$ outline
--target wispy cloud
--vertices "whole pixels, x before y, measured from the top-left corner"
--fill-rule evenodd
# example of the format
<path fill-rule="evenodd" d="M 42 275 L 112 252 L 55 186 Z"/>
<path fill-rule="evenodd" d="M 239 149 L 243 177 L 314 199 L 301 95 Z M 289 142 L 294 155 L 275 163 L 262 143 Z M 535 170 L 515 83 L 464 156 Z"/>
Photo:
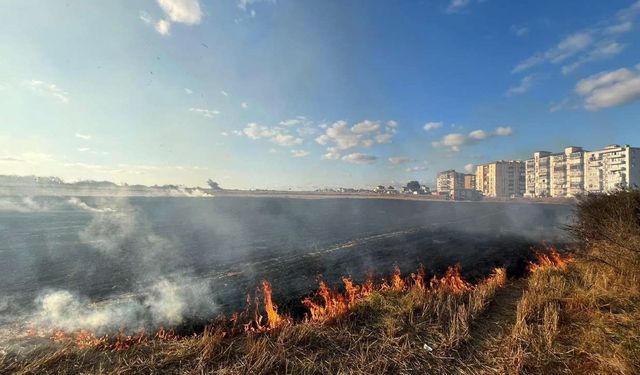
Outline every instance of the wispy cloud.
<path fill-rule="evenodd" d="M 263 138 L 269 139 L 272 142 L 280 146 L 287 147 L 301 144 L 303 143 L 303 139 L 290 133 L 289 129 L 280 127 L 272 127 L 262 126 L 256 123 L 250 123 L 243 129 L 242 133 L 251 139 L 256 140 Z"/>
<path fill-rule="evenodd" d="M 423 128 L 425 131 L 429 131 L 441 128 L 443 126 L 443 122 L 427 122 L 423 127 Z"/>
<path fill-rule="evenodd" d="M 65 104 L 70 101 L 69 94 L 65 91 L 59 88 L 57 85 L 39 80 L 31 80 L 26 82 L 25 81 L 25 85 L 35 92 L 50 96 L 56 99 Z"/>
<path fill-rule="evenodd" d="M 552 47 L 543 52 L 539 52 L 520 62 L 512 69 L 512 73 L 519 73 L 538 65 L 547 63 L 554 64 L 563 64 L 562 73 L 568 74 L 586 63 L 608 58 L 616 55 L 623 51 L 625 46 L 616 40 L 620 35 L 632 30 L 635 20 L 640 14 L 640 0 L 630 6 L 619 11 L 615 16 L 598 23 L 591 27 L 569 34 Z"/>
<path fill-rule="evenodd" d="M 86 140 L 88 140 L 92 139 L 92 136 L 87 134 L 75 133 L 75 137 Z"/>
<path fill-rule="evenodd" d="M 405 169 L 406 172 L 411 173 L 416 172 L 420 172 L 428 170 L 430 168 L 426 165 L 420 165 L 416 166 L 412 166 Z"/>
<path fill-rule="evenodd" d="M 475 165 L 471 163 L 467 164 L 464 167 L 465 172 L 469 173 L 473 173 L 475 169 Z"/>
<path fill-rule="evenodd" d="M 308 151 L 304 150 L 291 150 L 291 153 L 292 157 L 296 158 L 300 158 L 308 156 L 310 154 Z"/>
<path fill-rule="evenodd" d="M 388 160 L 391 164 L 396 165 L 408 163 L 415 161 L 411 158 L 402 156 L 391 156 L 393 157 L 389 157 Z"/>
<path fill-rule="evenodd" d="M 253 9 L 253 6 L 258 3 L 266 3 L 275 4 L 277 0 L 238 0 L 237 4 L 239 9 L 243 11 L 244 12 L 248 12 L 253 18 L 255 15 L 255 9 Z"/>
<path fill-rule="evenodd" d="M 248 103 L 244 102 L 243 102 L 240 104 L 241 108 L 246 109 L 249 107 Z"/>
<path fill-rule="evenodd" d="M 152 25 L 157 32 L 165 36 L 170 35 L 171 31 L 171 27 L 173 23 L 180 23 L 190 25 L 195 25 L 200 23 L 203 15 L 199 0 L 156 0 L 158 5 L 163 11 L 165 18 L 157 20 L 154 20 L 149 13 L 145 11 L 141 11 L 139 17 L 145 24 Z"/>
<path fill-rule="evenodd" d="M 220 111 L 200 108 L 195 108 L 191 107 L 193 108 L 189 108 L 189 111 L 197 113 L 201 115 L 206 118 L 212 118 L 216 115 L 220 115 Z"/>
<path fill-rule="evenodd" d="M 497 127 L 494 131 L 490 132 L 478 129 L 467 134 L 457 133 L 451 133 L 446 135 L 439 141 L 432 142 L 432 146 L 436 148 L 446 148 L 454 152 L 460 151 L 463 146 L 473 145 L 485 140 L 495 137 L 503 137 L 512 135 L 513 131 L 511 127 Z"/>
<path fill-rule="evenodd" d="M 530 90 L 534 83 L 535 79 L 535 75 L 529 75 L 522 78 L 519 84 L 508 89 L 505 95 L 509 97 L 511 96 L 518 95 L 525 93 Z"/>
<path fill-rule="evenodd" d="M 562 68 L 562 73 L 566 75 L 572 72 L 581 66 L 589 62 L 610 58 L 620 53 L 624 50 L 625 46 L 619 43 L 614 41 L 615 42 L 607 42 L 601 43 L 593 48 L 592 50 L 585 55 L 581 57 L 576 61 L 570 64 L 564 65 Z"/>
<path fill-rule="evenodd" d="M 373 155 L 371 155 L 360 153 L 352 153 L 342 157 L 342 160 L 348 163 L 355 164 L 370 164 L 374 163 L 377 159 L 377 157 Z"/>
<path fill-rule="evenodd" d="M 510 31 L 515 35 L 519 37 L 523 37 L 529 34 L 529 28 L 525 26 L 512 25 L 510 28 Z"/>
<path fill-rule="evenodd" d="M 391 143 L 393 138 L 397 131 L 397 122 L 391 120 L 384 124 L 380 121 L 375 121 L 365 120 L 356 124 L 351 127 L 345 120 L 340 120 L 324 128 L 324 133 L 315 139 L 318 144 L 325 145 L 329 145 L 339 150 L 344 150 L 359 147 L 371 147 L 376 144 Z"/>
<path fill-rule="evenodd" d="M 456 13 L 467 7 L 471 2 L 471 0 L 450 0 L 450 1 L 446 9 L 447 13 Z"/>
<path fill-rule="evenodd" d="M 575 92 L 584 99 L 584 108 L 590 111 L 596 111 L 632 102 L 640 99 L 640 73 L 637 65 L 634 69 L 623 68 L 611 71 L 605 71 L 588 77 L 579 81 L 576 85 Z"/>

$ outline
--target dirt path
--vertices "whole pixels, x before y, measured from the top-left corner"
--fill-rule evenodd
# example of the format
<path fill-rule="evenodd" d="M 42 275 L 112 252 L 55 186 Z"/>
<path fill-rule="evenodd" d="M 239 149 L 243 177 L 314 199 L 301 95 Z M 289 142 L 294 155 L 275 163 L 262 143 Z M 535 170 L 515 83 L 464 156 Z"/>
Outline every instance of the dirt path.
<path fill-rule="evenodd" d="M 460 349 L 461 357 L 460 363 L 462 363 L 466 366 L 459 371 L 464 374 L 499 374 L 503 372 L 499 369 L 490 367 L 496 342 L 509 332 L 515 321 L 517 304 L 521 297 L 526 286 L 526 279 L 519 279 L 511 281 L 503 288 L 498 291 L 485 312 L 474 321 L 471 328 L 471 337 L 464 346 Z"/>

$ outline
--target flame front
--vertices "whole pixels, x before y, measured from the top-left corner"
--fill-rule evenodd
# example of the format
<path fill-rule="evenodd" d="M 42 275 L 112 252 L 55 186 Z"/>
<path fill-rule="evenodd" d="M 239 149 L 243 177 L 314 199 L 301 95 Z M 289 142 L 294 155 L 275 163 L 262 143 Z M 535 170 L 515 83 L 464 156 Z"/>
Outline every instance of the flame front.
<path fill-rule="evenodd" d="M 473 285 L 467 282 L 461 277 L 460 270 L 460 265 L 458 264 L 452 267 L 448 267 L 447 271 L 443 277 L 439 278 L 435 276 L 431 279 L 430 284 L 430 288 L 433 290 L 444 290 L 449 291 L 455 294 L 459 294 L 473 290 Z"/>
<path fill-rule="evenodd" d="M 345 315 L 359 303 L 375 292 L 392 293 L 402 293 L 417 290 L 421 293 L 437 293 L 446 292 L 454 294 L 463 294 L 473 290 L 474 286 L 463 279 L 460 273 L 460 265 L 448 268 L 442 277 L 433 276 L 427 286 L 426 274 L 422 265 L 416 272 L 403 279 L 399 266 L 395 266 L 393 273 L 388 279 L 383 279 L 380 284 L 374 284 L 371 274 L 362 284 L 356 284 L 348 277 L 342 277 L 343 291 L 330 288 L 324 281 L 320 280 L 318 290 L 312 295 L 300 301 L 310 311 L 304 321 L 322 323 Z M 279 315 L 277 306 L 273 301 L 271 284 L 264 279 L 256 292 L 253 304 L 251 296 L 247 294 L 247 304 L 244 311 L 235 313 L 229 318 L 220 317 L 208 327 L 215 327 L 227 337 L 243 333 L 263 333 L 293 323 L 291 317 Z M 68 333 L 61 330 L 54 330 L 50 337 L 55 342 L 71 342 L 82 348 L 96 348 L 106 350 L 125 350 L 134 345 L 153 340 L 169 341 L 183 339 L 173 331 L 160 327 L 157 331 L 147 336 L 143 329 L 134 334 L 119 333 L 113 336 L 106 335 L 98 337 L 92 332 L 84 330 Z M 568 261 L 556 252 L 551 252 L 547 255 L 540 255 L 536 267 L 551 264 L 558 267 L 564 267 Z M 506 273 L 504 269 L 497 269 L 482 283 L 492 283 L 501 287 L 506 281 Z M 36 329 L 29 328 L 27 335 L 40 335 Z"/>
<path fill-rule="evenodd" d="M 561 270 L 565 270 L 569 263 L 573 262 L 573 258 L 569 256 L 564 256 L 560 255 L 554 247 L 548 245 L 545 252 L 536 252 L 536 262 L 529 262 L 528 269 L 531 273 L 541 269 L 556 268 Z"/>
<path fill-rule="evenodd" d="M 272 329 L 278 327 L 281 323 L 283 319 L 277 312 L 277 306 L 273 303 L 272 296 L 272 289 L 270 283 L 265 280 L 262 283 L 262 288 L 264 299 L 265 310 L 267 315 L 267 328 Z"/>

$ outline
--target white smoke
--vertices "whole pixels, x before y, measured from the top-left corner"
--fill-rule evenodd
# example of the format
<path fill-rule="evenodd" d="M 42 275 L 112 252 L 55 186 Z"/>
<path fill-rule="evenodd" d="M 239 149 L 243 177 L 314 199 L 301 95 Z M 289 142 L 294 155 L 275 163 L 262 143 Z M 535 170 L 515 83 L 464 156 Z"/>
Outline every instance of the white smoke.
<path fill-rule="evenodd" d="M 74 197 L 72 197 L 66 202 L 73 206 L 81 209 L 87 211 L 97 213 L 105 213 L 114 212 L 116 211 L 112 208 L 108 207 L 98 208 L 90 206 L 78 198 Z"/>
<path fill-rule="evenodd" d="M 0 198 L 0 212 L 16 212 L 21 213 L 44 212 L 48 211 L 53 207 L 51 207 L 43 201 L 37 201 L 30 197 L 23 197 L 19 198 Z"/>
<path fill-rule="evenodd" d="M 41 329 L 60 329 L 70 332 L 82 329 L 90 330 L 100 335 L 121 330 L 132 332 L 142 329 L 156 328 L 160 326 L 174 327 L 191 318 L 204 320 L 213 316 L 217 309 L 210 284 L 207 280 L 198 280 L 181 275 L 157 280 L 135 296 L 120 300 L 112 300 L 101 303 L 91 303 L 87 299 L 65 290 L 54 291 L 44 294 L 36 300 L 38 308 L 34 323 Z"/>
<path fill-rule="evenodd" d="M 168 194 L 172 196 L 198 197 L 214 197 L 214 195 L 204 191 L 199 188 L 187 189 L 183 187 L 177 187 L 176 189 L 172 189 L 168 190 Z"/>
<path fill-rule="evenodd" d="M 109 213 L 103 213 L 95 215 L 87 226 L 79 232 L 79 236 L 80 240 L 103 253 L 109 255 L 116 255 L 120 253 L 129 239 L 137 235 L 142 235 L 136 232 L 136 213 L 114 212 Z"/>

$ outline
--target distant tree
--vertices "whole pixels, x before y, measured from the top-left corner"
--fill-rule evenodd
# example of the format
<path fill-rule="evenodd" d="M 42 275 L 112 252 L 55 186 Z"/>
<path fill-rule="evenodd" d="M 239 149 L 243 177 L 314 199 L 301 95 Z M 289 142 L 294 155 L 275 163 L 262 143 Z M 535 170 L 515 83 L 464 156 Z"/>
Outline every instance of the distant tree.
<path fill-rule="evenodd" d="M 215 183 L 212 179 L 208 179 L 207 182 L 207 183 L 212 190 L 222 190 L 222 189 L 216 181 Z"/>
<path fill-rule="evenodd" d="M 417 181 L 411 181 L 407 183 L 407 189 L 413 192 L 418 191 L 419 191 L 421 186 L 419 182 Z"/>

